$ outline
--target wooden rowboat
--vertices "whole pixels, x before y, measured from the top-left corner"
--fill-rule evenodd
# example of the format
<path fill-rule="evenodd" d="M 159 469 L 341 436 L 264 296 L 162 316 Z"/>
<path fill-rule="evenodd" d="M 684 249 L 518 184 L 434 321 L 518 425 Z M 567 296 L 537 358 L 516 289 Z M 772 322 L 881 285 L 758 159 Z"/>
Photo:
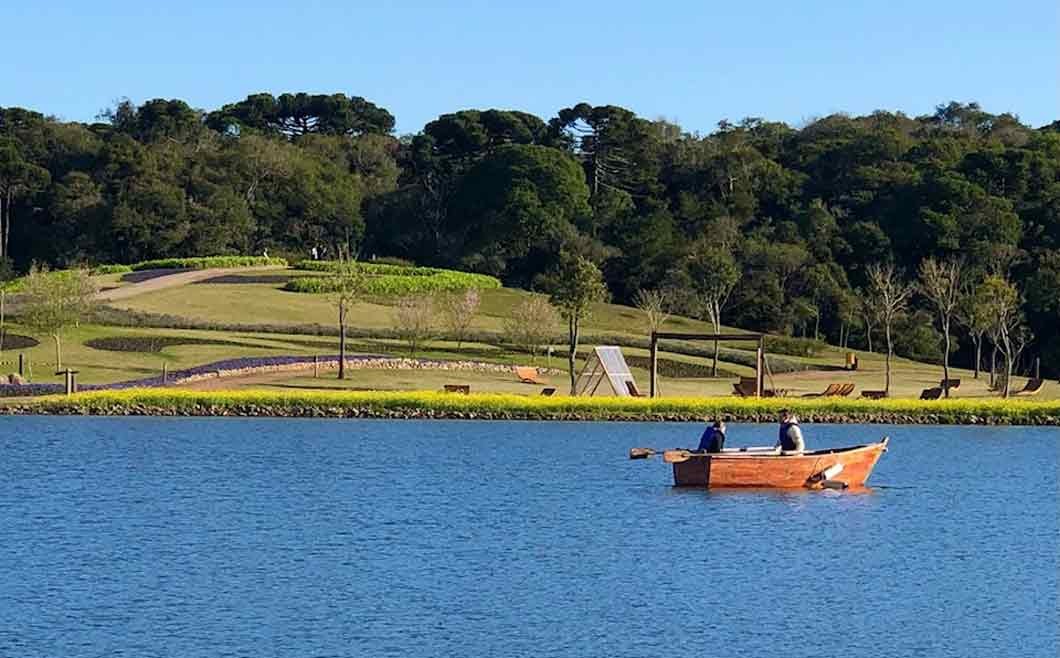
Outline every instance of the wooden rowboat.
<path fill-rule="evenodd" d="M 711 454 L 680 450 L 666 451 L 663 456 L 665 461 L 673 465 L 675 485 L 716 488 L 739 487 L 809 489 L 863 487 L 878 460 L 887 449 L 888 438 L 876 443 L 850 447 L 819 450 L 797 454 L 778 454 L 774 451 L 761 449 L 731 450 Z"/>

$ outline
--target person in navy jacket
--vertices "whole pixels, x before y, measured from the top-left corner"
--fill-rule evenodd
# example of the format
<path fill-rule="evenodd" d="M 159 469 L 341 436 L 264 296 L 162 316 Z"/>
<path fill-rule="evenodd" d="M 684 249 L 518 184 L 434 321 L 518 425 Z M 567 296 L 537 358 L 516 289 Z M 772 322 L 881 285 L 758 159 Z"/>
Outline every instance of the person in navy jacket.
<path fill-rule="evenodd" d="M 724 447 L 726 426 L 723 421 L 717 420 L 703 432 L 697 450 L 701 452 L 714 453 L 721 453 Z"/>

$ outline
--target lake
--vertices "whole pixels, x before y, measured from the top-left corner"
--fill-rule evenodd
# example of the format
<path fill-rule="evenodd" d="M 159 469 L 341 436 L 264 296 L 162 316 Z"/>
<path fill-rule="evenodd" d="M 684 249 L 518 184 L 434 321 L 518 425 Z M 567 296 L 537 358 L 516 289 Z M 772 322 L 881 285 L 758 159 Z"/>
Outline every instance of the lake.
<path fill-rule="evenodd" d="M 1059 429 L 1051 428 L 804 426 L 809 448 L 892 439 L 865 492 L 713 492 L 673 488 L 669 465 L 626 459 L 630 446 L 694 446 L 701 427 L 687 424 L 30 417 L 0 417 L 0 655 L 24 658 L 99 656 L 414 656 L 692 656 L 1051 657 L 1057 654 L 1058 468 Z M 728 446 L 770 443 L 773 426 L 732 425 Z"/>

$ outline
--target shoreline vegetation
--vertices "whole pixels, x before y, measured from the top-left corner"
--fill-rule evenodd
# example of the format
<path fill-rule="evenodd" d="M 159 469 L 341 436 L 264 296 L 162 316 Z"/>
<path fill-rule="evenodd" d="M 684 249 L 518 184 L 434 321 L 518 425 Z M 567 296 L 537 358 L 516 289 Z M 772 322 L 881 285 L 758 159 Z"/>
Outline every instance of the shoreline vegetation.
<path fill-rule="evenodd" d="M 618 398 L 540 397 L 500 394 L 463 395 L 433 392 L 335 392 L 203 391 L 133 389 L 81 393 L 70 396 L 48 396 L 29 401 L 0 402 L 0 414 L 13 415 L 184 416 L 241 416 L 337 418 L 523 420 L 608 421 L 703 421 L 720 417 L 733 422 L 772 422 L 782 408 L 794 409 L 805 423 L 1016 425 L 1060 426 L 1060 401 L 984 400 L 944 400 L 925 402 L 913 400 L 863 400 L 691 398 Z"/>

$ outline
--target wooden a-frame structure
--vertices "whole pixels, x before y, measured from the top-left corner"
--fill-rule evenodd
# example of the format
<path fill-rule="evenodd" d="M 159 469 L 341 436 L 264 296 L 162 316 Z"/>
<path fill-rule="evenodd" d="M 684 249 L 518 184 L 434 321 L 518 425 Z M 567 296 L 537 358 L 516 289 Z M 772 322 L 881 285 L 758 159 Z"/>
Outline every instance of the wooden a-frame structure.
<path fill-rule="evenodd" d="M 755 366 L 756 397 L 763 397 L 765 363 L 764 334 L 705 334 L 662 332 L 652 332 L 650 339 L 650 397 L 654 398 L 657 394 L 657 372 L 658 344 L 659 340 L 710 341 L 752 341 L 757 343 Z"/>

